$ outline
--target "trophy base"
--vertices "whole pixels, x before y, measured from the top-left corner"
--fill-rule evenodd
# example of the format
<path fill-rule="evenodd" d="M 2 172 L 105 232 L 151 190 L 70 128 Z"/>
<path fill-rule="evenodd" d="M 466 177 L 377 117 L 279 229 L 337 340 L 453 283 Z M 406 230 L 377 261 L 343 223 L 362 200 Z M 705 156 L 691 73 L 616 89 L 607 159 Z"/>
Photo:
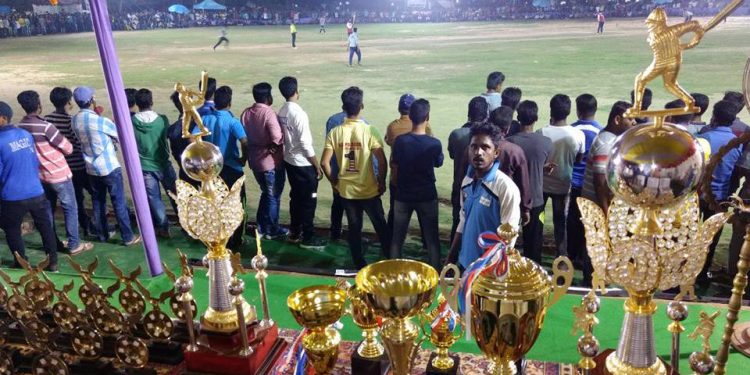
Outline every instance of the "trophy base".
<path fill-rule="evenodd" d="M 82 359 L 69 364 L 68 367 L 71 374 L 89 375 L 93 375 L 114 373 L 115 371 L 113 364 L 111 362 L 102 360 L 88 360 Z"/>
<path fill-rule="evenodd" d="M 158 375 L 157 371 L 155 369 L 147 367 L 143 367 L 145 368 L 129 368 L 122 371 L 122 375 Z"/>
<path fill-rule="evenodd" d="M 452 375 L 461 374 L 460 367 L 460 359 L 458 355 L 453 354 L 449 354 L 449 356 L 453 361 L 453 366 L 448 369 L 438 369 L 433 366 L 433 359 L 437 357 L 437 354 L 433 352 L 430 356 L 427 366 L 426 371 L 426 375 Z"/>
<path fill-rule="evenodd" d="M 389 367 L 389 362 L 386 354 L 383 354 L 378 357 L 372 358 L 366 358 L 361 356 L 357 350 L 362 343 L 360 342 L 352 353 L 351 366 L 351 374 L 376 375 L 383 375 L 387 374 Z"/>
<path fill-rule="evenodd" d="M 596 365 L 595 369 L 590 370 L 590 375 L 616 375 L 608 371 L 606 365 L 607 357 L 616 351 L 613 349 L 607 349 L 602 352 L 593 358 Z M 666 369 L 666 374 L 671 374 L 671 366 L 660 358 L 657 359 L 662 362 Z"/>
<path fill-rule="evenodd" d="M 271 367 L 281 353 L 279 346 L 276 342 L 278 338 L 278 327 L 274 325 L 267 329 L 260 330 L 256 321 L 255 322 L 248 327 L 248 342 L 253 351 L 251 355 L 245 356 L 239 355 L 242 340 L 238 332 L 228 334 L 201 333 L 199 340 L 198 350 L 194 352 L 185 351 L 184 354 L 187 370 L 193 372 L 211 374 L 242 375 L 247 374 L 258 374 L 260 369 L 268 366 L 267 362 L 271 361 Z"/>
<path fill-rule="evenodd" d="M 184 361 L 184 355 L 182 343 L 171 341 L 155 341 L 148 344 L 149 356 L 149 362 L 151 362 L 172 365 L 176 365 Z"/>
<path fill-rule="evenodd" d="M 750 357 L 750 322 L 743 322 L 745 323 L 736 324 L 731 340 L 732 347 L 739 352 L 746 356 Z"/>

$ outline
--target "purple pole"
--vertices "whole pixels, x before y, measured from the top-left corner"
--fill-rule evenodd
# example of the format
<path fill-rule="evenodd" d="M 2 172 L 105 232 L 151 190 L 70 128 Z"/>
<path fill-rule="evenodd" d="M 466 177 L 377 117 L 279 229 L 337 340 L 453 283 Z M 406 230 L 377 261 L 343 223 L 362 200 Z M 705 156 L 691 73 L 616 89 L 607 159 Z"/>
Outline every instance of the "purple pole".
<path fill-rule="evenodd" d="M 145 253 L 151 275 L 155 276 L 163 273 L 158 246 L 156 240 L 145 188 L 137 147 L 134 136 L 126 98 L 124 94 L 124 85 L 119 67 L 115 44 L 113 39 L 106 0 L 89 0 L 92 19 L 106 84 L 107 86 L 121 145 L 122 151 L 139 227 L 143 241 Z"/>

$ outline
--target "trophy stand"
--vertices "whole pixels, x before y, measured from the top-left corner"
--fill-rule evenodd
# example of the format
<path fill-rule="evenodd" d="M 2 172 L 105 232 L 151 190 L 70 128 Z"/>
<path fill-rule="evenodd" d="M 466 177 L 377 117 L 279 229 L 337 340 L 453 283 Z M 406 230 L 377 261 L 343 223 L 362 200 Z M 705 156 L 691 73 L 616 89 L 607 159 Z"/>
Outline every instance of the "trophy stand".
<path fill-rule="evenodd" d="M 169 193 L 177 201 L 180 224 L 190 236 L 203 242 L 209 250 L 203 261 L 208 268 L 209 290 L 209 306 L 200 318 L 200 326 L 196 346 L 184 352 L 187 370 L 201 373 L 244 374 L 257 374 L 261 368 L 268 368 L 268 362 L 273 363 L 284 341 L 278 338 L 278 327 L 274 324 L 264 324 L 258 322 L 255 310 L 243 299 L 234 298 L 236 305 L 231 294 L 230 283 L 234 273 L 226 243 L 236 228 L 243 221 L 244 211 L 239 197 L 243 186 L 244 178 L 240 178 L 230 189 L 219 176 L 223 166 L 223 158 L 219 148 L 210 143 L 201 141 L 201 137 L 210 134 L 204 126 L 196 108 L 204 103 L 208 74 L 204 70 L 201 77 L 201 91 L 192 90 L 179 83 L 174 85 L 184 109 L 183 124 L 183 137 L 193 139 L 181 156 L 181 164 L 187 175 L 194 180 L 201 182 L 200 191 L 185 181 L 177 180 L 177 195 Z M 201 133 L 191 136 L 189 130 L 193 120 Z M 266 307 L 265 288 L 261 281 L 262 298 Z M 249 355 L 248 345 L 253 352 Z"/>

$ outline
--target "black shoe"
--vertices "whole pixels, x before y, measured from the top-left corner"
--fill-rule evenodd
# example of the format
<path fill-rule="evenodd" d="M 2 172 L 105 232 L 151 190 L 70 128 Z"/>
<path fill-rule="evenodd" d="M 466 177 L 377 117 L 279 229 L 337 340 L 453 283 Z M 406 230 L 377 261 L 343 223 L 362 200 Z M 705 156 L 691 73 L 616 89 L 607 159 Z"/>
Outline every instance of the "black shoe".
<path fill-rule="evenodd" d="M 325 240 L 316 236 L 313 236 L 309 238 L 302 240 L 300 244 L 300 248 L 315 250 L 324 250 L 327 244 Z"/>
<path fill-rule="evenodd" d="M 57 264 L 49 264 L 45 269 L 45 271 L 51 273 L 55 273 L 59 272 Z"/>

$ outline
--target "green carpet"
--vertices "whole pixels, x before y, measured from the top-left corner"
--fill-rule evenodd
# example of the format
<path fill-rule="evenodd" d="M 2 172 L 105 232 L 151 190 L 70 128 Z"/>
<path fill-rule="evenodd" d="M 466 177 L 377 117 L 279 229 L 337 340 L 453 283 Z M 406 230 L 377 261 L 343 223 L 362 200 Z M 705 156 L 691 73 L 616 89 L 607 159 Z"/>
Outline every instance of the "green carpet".
<path fill-rule="evenodd" d="M 539 360 L 572 363 L 577 362 L 578 358 L 576 347 L 577 336 L 570 336 L 573 316 L 572 307 L 580 302 L 580 296 L 566 295 L 561 301 L 550 309 L 545 321 L 544 329 L 528 357 Z M 287 310 L 285 301 L 288 295 L 298 288 L 319 284 L 334 284 L 334 278 L 287 274 L 270 274 L 267 284 L 272 318 L 283 328 L 300 328 Z M 614 348 L 617 344 L 623 314 L 621 298 L 603 298 L 601 310 L 598 314 L 601 323 L 595 328 L 595 333 L 600 342 L 602 348 Z M 712 312 L 716 310 L 716 306 L 705 304 L 691 304 L 690 309 L 690 316 L 685 323 L 687 329 L 682 341 L 681 369 L 685 372 L 688 368 L 687 358 L 692 351 L 700 349 L 700 343 L 688 340 L 686 336 L 695 328 L 700 311 Z M 669 322 L 665 314 L 665 302 L 661 300 L 654 321 L 657 342 L 656 348 L 659 355 L 668 360 L 670 352 L 670 334 L 665 330 Z M 196 268 L 194 294 L 201 309 L 205 307 L 208 299 L 205 269 Z M 739 374 L 750 366 L 750 359 L 732 351 L 727 369 L 729 374 Z M 243 276 L 246 282 L 246 298 L 260 310 L 257 283 L 252 274 Z M 149 290 L 157 293 L 171 288 L 171 283 L 165 276 L 142 280 Z M 345 340 L 360 340 L 360 332 L 348 316 L 341 319 L 344 324 L 341 334 Z M 453 346 L 453 351 L 480 353 L 474 341 L 461 340 Z M 52 280 L 59 286 L 69 281 L 71 276 L 61 273 L 51 275 Z M 718 348 L 721 333 L 718 328 L 712 339 L 712 348 Z M 107 286 L 115 281 L 109 278 L 99 277 L 96 281 Z M 740 321 L 750 320 L 750 311 L 742 311 Z M 22 274 L 19 270 L 7 270 L 15 280 Z M 717 320 L 717 327 L 724 327 L 724 313 Z M 77 303 L 77 295 L 71 294 L 71 298 Z"/>

